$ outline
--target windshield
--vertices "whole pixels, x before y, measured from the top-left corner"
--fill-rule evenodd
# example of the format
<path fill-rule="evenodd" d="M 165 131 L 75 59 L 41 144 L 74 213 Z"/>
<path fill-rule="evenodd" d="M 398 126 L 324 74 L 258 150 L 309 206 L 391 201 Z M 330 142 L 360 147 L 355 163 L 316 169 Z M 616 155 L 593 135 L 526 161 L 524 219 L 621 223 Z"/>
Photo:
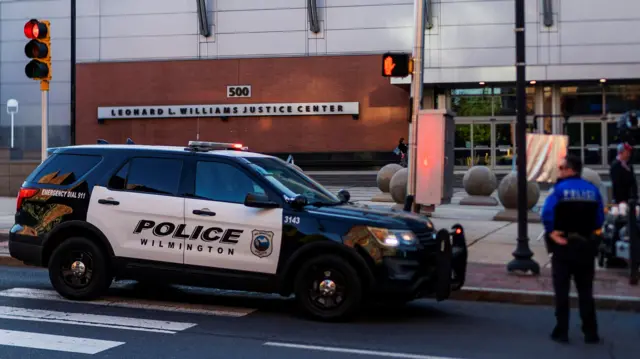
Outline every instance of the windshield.
<path fill-rule="evenodd" d="M 294 167 L 277 158 L 263 157 L 257 157 L 255 158 L 244 158 L 250 162 L 252 167 L 288 197 L 293 198 L 298 195 L 304 196 L 310 204 L 321 205 L 319 204 L 329 205 L 341 203 L 338 197 L 327 190 L 319 184 Z"/>

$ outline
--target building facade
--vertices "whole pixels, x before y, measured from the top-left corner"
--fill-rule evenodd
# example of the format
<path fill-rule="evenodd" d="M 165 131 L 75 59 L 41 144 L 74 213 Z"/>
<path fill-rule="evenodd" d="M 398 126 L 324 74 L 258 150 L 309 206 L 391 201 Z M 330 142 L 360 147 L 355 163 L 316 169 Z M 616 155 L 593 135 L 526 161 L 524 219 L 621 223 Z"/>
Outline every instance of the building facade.
<path fill-rule="evenodd" d="M 409 78 L 388 80 L 381 76 L 381 54 L 388 51 L 411 52 L 413 38 L 414 0 L 79 0 L 77 10 L 77 90 L 76 143 L 94 143 L 99 137 L 111 142 L 124 142 L 128 136 L 139 143 L 184 145 L 190 139 L 242 142 L 253 149 L 271 153 L 315 156 L 318 161 L 341 158 L 354 163 L 392 152 L 399 137 L 407 137 L 409 110 Z M 531 131 L 569 134 L 571 151 L 580 155 L 590 167 L 607 168 L 615 141 L 614 120 L 627 110 L 640 109 L 640 46 L 640 2 L 629 0 L 526 0 L 527 106 Z M 513 0 L 428 0 L 428 26 L 425 43 L 424 108 L 448 107 L 456 113 L 456 165 L 461 169 L 477 163 L 508 170 L 513 152 L 513 124 L 515 120 L 515 45 Z M 10 97 L 19 100 L 20 109 L 15 119 L 14 144 L 13 161 L 39 160 L 41 111 L 39 85 L 24 76 L 24 24 L 29 18 L 50 19 L 52 28 L 53 79 L 50 95 L 50 146 L 70 144 L 70 0 L 0 0 L 0 146 L 6 149 L 10 142 L 10 118 L 4 105 Z M 247 98 L 230 96 L 228 86 L 251 86 Z M 171 118 L 149 114 L 155 107 L 178 112 Z M 245 117 L 232 112 L 237 111 L 261 111 Z M 323 103 L 332 103 L 335 110 L 321 108 Z M 192 114 L 181 117 L 181 108 Z M 272 105 L 274 114 L 263 107 Z"/>

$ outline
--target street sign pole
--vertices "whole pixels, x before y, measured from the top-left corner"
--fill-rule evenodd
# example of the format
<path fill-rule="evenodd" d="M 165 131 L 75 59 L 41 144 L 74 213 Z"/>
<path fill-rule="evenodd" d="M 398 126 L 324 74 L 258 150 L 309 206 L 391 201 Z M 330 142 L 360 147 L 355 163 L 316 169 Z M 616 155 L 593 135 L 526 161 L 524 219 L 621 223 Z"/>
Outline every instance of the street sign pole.
<path fill-rule="evenodd" d="M 407 197 L 414 199 L 416 192 L 416 181 L 417 133 L 417 124 L 423 96 L 423 67 L 425 24 L 425 0 L 417 0 L 415 3 L 415 29 L 413 55 L 413 68 L 411 94 L 412 100 L 412 110 L 409 131 L 408 170 L 407 193 Z M 412 204 L 411 211 L 415 212 L 417 208 L 414 200 L 411 200 Z"/>
<path fill-rule="evenodd" d="M 11 118 L 11 143 L 10 145 L 12 150 L 14 147 L 14 113 L 12 113 L 10 114 Z"/>
<path fill-rule="evenodd" d="M 49 111 L 48 107 L 49 95 L 49 82 L 45 80 L 41 81 L 42 104 L 41 143 L 41 153 L 42 163 L 46 160 L 48 153 L 47 151 L 48 147 L 48 123 Z"/>

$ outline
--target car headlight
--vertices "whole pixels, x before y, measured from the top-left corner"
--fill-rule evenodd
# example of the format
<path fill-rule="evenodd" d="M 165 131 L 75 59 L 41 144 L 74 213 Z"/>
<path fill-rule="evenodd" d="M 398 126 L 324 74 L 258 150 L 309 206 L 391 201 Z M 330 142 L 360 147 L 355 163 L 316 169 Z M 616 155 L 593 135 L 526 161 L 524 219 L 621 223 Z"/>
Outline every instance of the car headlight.
<path fill-rule="evenodd" d="M 379 243 L 385 246 L 392 247 L 396 247 L 400 244 L 411 245 L 415 243 L 417 239 L 415 235 L 412 231 L 406 230 L 397 230 L 382 228 L 368 227 L 369 230 L 374 236 Z"/>

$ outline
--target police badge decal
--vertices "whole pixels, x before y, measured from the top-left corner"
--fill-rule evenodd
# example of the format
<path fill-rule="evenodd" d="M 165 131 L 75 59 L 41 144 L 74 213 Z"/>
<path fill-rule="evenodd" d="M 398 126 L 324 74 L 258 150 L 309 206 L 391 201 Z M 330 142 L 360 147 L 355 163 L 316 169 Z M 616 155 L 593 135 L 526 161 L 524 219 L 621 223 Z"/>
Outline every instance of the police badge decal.
<path fill-rule="evenodd" d="M 252 232 L 251 251 L 254 255 L 260 258 L 268 257 L 272 253 L 273 249 L 272 243 L 273 239 L 274 233 L 269 231 L 253 230 Z"/>

